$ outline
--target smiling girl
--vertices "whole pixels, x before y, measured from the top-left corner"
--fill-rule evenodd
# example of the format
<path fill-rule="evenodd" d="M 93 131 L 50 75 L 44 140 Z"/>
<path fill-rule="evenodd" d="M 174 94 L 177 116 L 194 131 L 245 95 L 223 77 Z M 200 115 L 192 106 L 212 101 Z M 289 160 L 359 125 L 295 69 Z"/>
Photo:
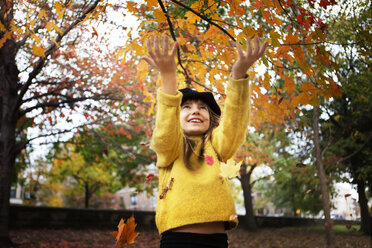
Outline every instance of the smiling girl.
<path fill-rule="evenodd" d="M 148 40 L 147 47 L 149 56 L 142 58 L 161 73 L 162 85 L 157 92 L 157 112 L 154 132 L 152 138 L 152 147 L 157 155 L 157 166 L 159 170 L 159 196 L 157 201 L 156 222 L 158 230 L 161 235 L 160 248 L 173 247 L 228 247 L 228 238 L 226 232 L 236 227 L 238 223 L 234 203 L 227 180 L 220 177 L 220 163 L 232 158 L 245 140 L 249 117 L 250 105 L 250 88 L 246 72 L 252 64 L 264 54 L 267 46 L 266 41 L 261 47 L 257 36 L 254 40 L 254 49 L 251 48 L 251 40 L 247 38 L 247 50 L 243 52 L 241 46 L 237 43 L 238 60 L 234 63 L 227 88 L 223 117 L 220 122 L 221 111 L 211 92 L 199 92 L 188 88 L 177 90 L 175 57 L 178 45 L 176 41 L 169 53 L 169 38 L 165 36 L 161 48 L 158 37 Z"/>

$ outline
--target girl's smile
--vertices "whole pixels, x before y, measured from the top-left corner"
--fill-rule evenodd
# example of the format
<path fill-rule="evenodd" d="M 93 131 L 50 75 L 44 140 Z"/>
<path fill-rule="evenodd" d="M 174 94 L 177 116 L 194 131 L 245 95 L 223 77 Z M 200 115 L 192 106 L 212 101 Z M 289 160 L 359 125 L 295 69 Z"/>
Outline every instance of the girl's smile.
<path fill-rule="evenodd" d="M 190 136 L 201 135 L 205 133 L 208 129 L 210 125 L 210 117 L 208 108 L 206 104 L 200 100 L 188 100 L 181 106 L 180 117 L 181 126 L 185 134 Z"/>

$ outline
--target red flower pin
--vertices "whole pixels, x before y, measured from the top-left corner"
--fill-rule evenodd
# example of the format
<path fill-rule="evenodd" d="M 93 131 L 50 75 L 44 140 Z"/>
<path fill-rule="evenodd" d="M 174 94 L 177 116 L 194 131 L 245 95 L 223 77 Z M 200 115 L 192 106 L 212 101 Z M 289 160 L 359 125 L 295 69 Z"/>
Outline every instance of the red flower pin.
<path fill-rule="evenodd" d="M 212 166 L 214 164 L 214 160 L 213 156 L 205 155 L 204 156 L 205 160 L 208 165 Z"/>

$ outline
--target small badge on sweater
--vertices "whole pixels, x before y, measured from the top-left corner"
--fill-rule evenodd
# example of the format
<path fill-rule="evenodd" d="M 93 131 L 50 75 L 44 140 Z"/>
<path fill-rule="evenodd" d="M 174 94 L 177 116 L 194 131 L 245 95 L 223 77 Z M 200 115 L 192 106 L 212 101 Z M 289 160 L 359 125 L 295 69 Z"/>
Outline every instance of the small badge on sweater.
<path fill-rule="evenodd" d="M 214 160 L 213 156 L 210 156 L 205 154 L 204 157 L 205 160 L 208 165 L 212 166 L 214 164 Z"/>
<path fill-rule="evenodd" d="M 166 194 L 169 190 L 171 190 L 174 180 L 173 176 L 168 183 L 168 186 L 164 188 L 162 192 L 159 197 L 160 199 L 164 199 Z"/>

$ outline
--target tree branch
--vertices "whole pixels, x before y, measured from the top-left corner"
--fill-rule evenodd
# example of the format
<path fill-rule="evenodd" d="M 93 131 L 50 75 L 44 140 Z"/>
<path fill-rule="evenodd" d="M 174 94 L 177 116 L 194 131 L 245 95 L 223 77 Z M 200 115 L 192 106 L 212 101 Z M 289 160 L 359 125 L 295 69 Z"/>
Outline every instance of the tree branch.
<path fill-rule="evenodd" d="M 371 139 L 372 135 L 370 134 L 368 138 L 366 140 L 361 146 L 359 149 L 349 155 L 345 157 L 340 160 L 339 160 L 335 163 L 337 164 L 341 163 L 351 158 L 363 150 Z"/>
<path fill-rule="evenodd" d="M 101 0 L 97 0 L 85 11 L 84 11 L 82 15 L 78 18 L 64 30 L 62 34 L 58 34 L 58 35 L 55 41 L 45 52 L 45 57 L 39 59 L 34 68 L 30 73 L 28 79 L 24 85 L 23 85 L 17 98 L 17 100 L 12 112 L 15 113 L 17 109 L 19 109 L 21 105 L 23 97 L 29 88 L 33 80 L 40 72 L 45 64 L 46 58 L 56 50 L 58 49 L 57 45 L 61 42 L 62 38 L 66 36 L 70 31 L 82 21 L 84 20 L 86 16 L 96 8 L 100 1 Z"/>

